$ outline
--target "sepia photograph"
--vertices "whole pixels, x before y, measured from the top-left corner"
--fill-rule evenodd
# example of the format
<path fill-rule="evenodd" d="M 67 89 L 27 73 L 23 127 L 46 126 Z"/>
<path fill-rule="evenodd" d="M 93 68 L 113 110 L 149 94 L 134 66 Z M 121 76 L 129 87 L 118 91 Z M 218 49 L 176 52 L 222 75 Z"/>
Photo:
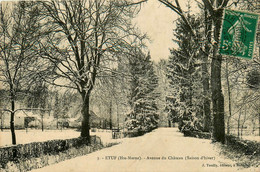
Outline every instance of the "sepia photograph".
<path fill-rule="evenodd" d="M 260 26 L 259 22 L 260 4 L 258 0 L 0 0 L 0 172 L 176 172 L 260 172 Z"/>

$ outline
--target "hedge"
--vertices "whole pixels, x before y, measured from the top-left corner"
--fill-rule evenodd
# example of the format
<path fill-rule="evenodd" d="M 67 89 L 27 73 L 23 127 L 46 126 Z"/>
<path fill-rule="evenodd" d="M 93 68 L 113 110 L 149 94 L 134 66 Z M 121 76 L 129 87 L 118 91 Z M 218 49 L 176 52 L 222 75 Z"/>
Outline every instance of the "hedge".
<path fill-rule="evenodd" d="M 30 167 L 29 166 L 27 170 L 26 167 L 20 167 L 26 162 L 40 163 L 41 167 L 55 163 L 66 159 L 70 159 L 72 156 L 74 157 L 78 155 L 78 154 L 83 155 L 99 149 L 103 147 L 103 145 L 100 138 L 96 136 L 91 136 L 90 140 L 84 137 L 62 140 L 53 140 L 42 142 L 35 142 L 26 144 L 22 144 L 5 147 L 0 148 L 0 168 L 8 170 L 8 164 L 12 166 L 15 164 L 17 164 L 18 171 L 23 171 L 21 168 L 25 169 L 24 172 L 35 167 Z M 54 162 L 48 162 L 51 161 L 48 157 L 56 157 Z M 32 166 L 32 164 L 28 164 Z M 78 150 L 83 149 L 80 151 Z"/>
<path fill-rule="evenodd" d="M 227 145 L 236 150 L 240 152 L 242 152 L 247 155 L 253 155 L 260 156 L 260 143 L 256 141 L 246 140 L 244 140 L 232 135 L 226 135 L 226 145 Z M 211 134 L 206 132 L 194 131 L 183 131 L 184 135 L 184 136 L 189 137 L 193 137 L 200 138 L 209 139 L 211 138 Z"/>
<path fill-rule="evenodd" d="M 185 137 L 193 137 L 205 139 L 210 139 L 211 137 L 211 133 L 207 132 L 196 131 L 184 130 L 182 131 Z"/>
<path fill-rule="evenodd" d="M 231 135 L 226 135 L 226 144 L 236 150 L 244 152 L 247 155 L 255 155 L 260 156 L 260 143 L 256 141 L 247 140 L 239 139 L 238 137 Z"/>

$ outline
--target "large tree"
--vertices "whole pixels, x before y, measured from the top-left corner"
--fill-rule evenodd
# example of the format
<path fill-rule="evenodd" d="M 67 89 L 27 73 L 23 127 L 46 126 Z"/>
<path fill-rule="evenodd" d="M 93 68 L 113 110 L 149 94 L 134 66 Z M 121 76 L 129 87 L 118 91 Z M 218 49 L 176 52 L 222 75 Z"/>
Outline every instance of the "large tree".
<path fill-rule="evenodd" d="M 168 115 L 165 108 L 166 108 L 166 102 L 167 104 L 166 98 L 170 91 L 169 87 L 169 83 L 168 79 L 166 75 L 167 74 L 167 70 L 168 60 L 162 59 L 159 62 L 155 63 L 155 70 L 156 74 L 158 77 L 158 86 L 156 90 L 160 95 L 157 100 L 158 111 L 160 116 L 158 117 L 160 118 L 159 122 L 159 126 L 169 126 L 172 124 L 170 123 L 169 122 Z"/>
<path fill-rule="evenodd" d="M 179 127 L 182 131 L 185 130 L 201 130 L 202 126 L 201 122 L 202 118 L 201 114 L 202 114 L 203 101 L 203 97 L 201 96 L 203 92 L 202 75 L 201 63 L 202 59 L 200 56 L 198 47 L 195 42 L 191 38 L 190 32 L 187 32 L 187 26 L 182 20 L 178 20 L 176 24 L 176 29 L 174 30 L 174 34 L 178 45 L 178 49 L 171 49 L 171 55 L 169 58 L 168 71 L 167 75 L 170 81 L 171 91 L 171 95 L 167 99 L 167 109 L 169 113 L 170 118 L 175 122 L 179 121 Z M 200 25 L 199 18 L 194 17 L 196 16 L 189 15 L 189 20 L 192 26 L 197 29 L 197 34 L 199 34 Z"/>
<path fill-rule="evenodd" d="M 128 114 L 128 118 L 126 122 L 126 125 L 129 130 L 135 129 L 139 131 L 149 131 L 157 127 L 158 123 L 158 119 L 159 119 L 157 110 L 158 110 L 156 101 L 159 94 L 156 92 L 156 88 L 158 85 L 158 78 L 155 74 L 154 68 L 150 55 L 146 55 L 139 50 L 136 50 L 134 55 L 129 59 L 129 73 L 131 77 L 129 81 L 129 103 L 132 111 Z"/>
<path fill-rule="evenodd" d="M 16 144 L 14 121 L 15 112 L 22 109 L 16 107 L 16 101 L 18 97 L 24 96 L 25 90 L 28 90 L 37 78 L 36 74 L 44 65 L 44 63 L 39 63 L 39 59 L 34 50 L 37 45 L 37 42 L 41 35 L 40 31 L 39 14 L 39 8 L 32 2 L 26 2 L 22 2 L 10 3 L 8 2 L 0 4 L 0 84 L 2 83 L 4 89 L 9 92 L 9 96 L 5 97 L 10 104 L 10 108 L 4 108 L 4 111 L 10 112 L 10 124 L 12 139 L 12 143 Z"/>
<path fill-rule="evenodd" d="M 130 46 L 127 39 L 132 39 L 137 37 L 134 28 L 131 24 L 131 18 L 138 12 L 139 6 L 131 3 L 130 1 L 121 1 L 89 0 L 61 1 L 52 0 L 50 1 L 37 2 L 46 8 L 43 14 L 45 17 L 46 27 L 51 27 L 51 31 L 46 40 L 42 41 L 41 56 L 50 60 L 54 67 L 52 75 L 45 80 L 53 85 L 76 89 L 82 98 L 82 108 L 81 112 L 83 117 L 81 135 L 83 137 L 89 137 L 89 108 L 90 96 L 96 81 L 97 74 L 103 69 L 106 68 L 109 63 L 116 60 L 116 54 L 121 53 Z"/>
<path fill-rule="evenodd" d="M 222 56 L 218 52 L 219 37 L 220 33 L 222 18 L 223 9 L 227 6 L 229 0 L 202 0 L 202 4 L 205 8 L 205 9 L 209 14 L 212 18 L 212 39 L 211 41 L 213 46 L 212 49 L 211 73 L 210 84 L 211 82 L 211 96 L 213 111 L 213 140 L 224 143 L 225 141 L 225 134 L 224 111 L 224 97 L 222 92 L 221 81 L 221 72 Z M 196 36 L 195 31 L 189 21 L 186 15 L 183 11 L 180 5 L 178 0 L 176 0 L 173 2 L 166 0 L 158 0 L 164 4 L 178 14 L 187 25 L 187 29 L 192 35 L 195 41 L 200 45 L 200 39 Z M 204 50 L 201 45 L 200 51 L 206 55 L 209 55 Z"/>

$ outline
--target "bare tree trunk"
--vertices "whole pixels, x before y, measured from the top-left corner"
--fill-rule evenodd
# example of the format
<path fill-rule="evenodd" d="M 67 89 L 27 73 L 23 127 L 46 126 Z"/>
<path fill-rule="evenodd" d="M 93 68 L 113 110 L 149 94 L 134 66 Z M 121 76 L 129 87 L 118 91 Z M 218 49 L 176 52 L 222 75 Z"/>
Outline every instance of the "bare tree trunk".
<path fill-rule="evenodd" d="M 258 115 L 258 125 L 259 131 L 258 136 L 260 136 L 260 112 Z"/>
<path fill-rule="evenodd" d="M 0 112 L 1 116 L 1 131 L 3 131 L 3 125 L 4 119 L 3 118 L 3 114 L 4 113 Z"/>
<path fill-rule="evenodd" d="M 241 129 L 241 139 L 243 136 L 243 131 L 245 124 L 247 120 L 247 113 L 246 109 L 244 109 L 244 113 L 243 117 L 244 117 L 242 122 Z"/>
<path fill-rule="evenodd" d="M 109 124 L 110 122 L 110 129 L 111 131 L 113 127 L 112 124 L 112 99 L 110 102 L 109 110 L 110 120 Z"/>
<path fill-rule="evenodd" d="M 222 57 L 218 52 L 218 47 L 220 31 L 221 26 L 222 10 L 218 10 L 215 12 L 214 21 L 213 19 L 214 27 L 214 35 L 215 43 L 213 47 L 213 55 L 211 65 L 211 84 L 212 94 L 213 114 L 213 139 L 218 142 L 225 143 L 225 133 L 224 112 L 224 97 L 222 92 L 221 81 L 221 71 Z"/>
<path fill-rule="evenodd" d="M 43 117 L 43 114 L 41 114 L 41 120 L 42 126 L 41 124 L 42 133 L 44 130 Z"/>
<path fill-rule="evenodd" d="M 213 112 L 213 139 L 216 141 L 220 142 L 225 143 L 225 132 L 224 113 L 224 98 L 221 87 L 221 67 L 220 69 L 221 61 L 221 55 L 220 57 L 219 55 L 214 57 L 217 58 L 212 60 L 211 79 L 212 94 Z"/>
<path fill-rule="evenodd" d="M 81 111 L 83 119 L 82 121 L 81 132 L 81 137 L 85 137 L 90 138 L 90 131 L 89 133 L 90 127 L 89 120 L 90 116 L 89 111 L 89 104 L 90 94 L 85 92 L 84 90 L 81 94 L 83 101 L 82 111 Z"/>
<path fill-rule="evenodd" d="M 117 119 L 118 131 L 120 130 L 119 125 L 119 112 L 118 105 L 118 101 L 116 99 L 117 111 Z"/>
<path fill-rule="evenodd" d="M 105 119 L 103 125 L 103 129 L 107 129 L 107 119 Z"/>
<path fill-rule="evenodd" d="M 226 79 L 227 83 L 228 95 L 229 112 L 229 115 L 227 121 L 227 134 L 230 134 L 230 120 L 232 116 L 231 101 L 231 94 L 229 80 L 229 74 L 228 65 L 228 61 L 226 61 Z"/>
<path fill-rule="evenodd" d="M 244 127 L 243 122 L 240 129 L 241 130 L 240 133 L 242 139 L 243 136 L 243 129 Z"/>
<path fill-rule="evenodd" d="M 259 128 L 259 133 L 258 133 L 258 136 L 260 136 L 260 113 L 258 114 L 258 128 Z M 258 47 L 258 50 L 259 50 L 259 55 L 260 55 L 260 46 Z M 260 42 L 260 39 L 258 39 L 257 43 L 258 42 L 258 46 Z M 258 25 L 259 26 L 259 25 Z M 259 27 L 258 28 L 259 28 Z M 259 112 L 259 111 L 258 112 Z"/>
<path fill-rule="evenodd" d="M 4 122 L 3 117 L 3 113 L 0 109 L 1 120 L 1 131 L 3 131 L 3 120 Z M 2 101 L 0 98 L 0 107 L 1 109 L 2 104 L 1 100 Z"/>
<path fill-rule="evenodd" d="M 241 110 L 240 110 L 238 119 L 237 128 L 237 136 L 240 137 L 240 122 L 241 114 Z"/>
<path fill-rule="evenodd" d="M 211 125 L 211 120 L 210 101 L 209 94 L 210 90 L 209 85 L 209 75 L 207 67 L 208 63 L 208 56 L 210 52 L 210 46 L 208 45 L 206 43 L 205 48 L 205 53 L 202 52 L 203 56 L 202 73 L 203 73 L 202 77 L 204 101 L 203 104 L 204 121 L 203 122 L 203 129 L 205 132 L 209 132 L 212 124 Z M 205 30 L 206 38 L 208 42 L 208 44 L 211 42 L 211 32 L 210 32 L 212 28 L 212 22 L 210 18 L 206 9 L 204 10 L 205 20 Z"/>
<path fill-rule="evenodd" d="M 208 98 L 209 92 L 209 78 L 207 68 L 207 63 L 206 65 L 207 60 L 205 59 L 208 57 L 205 57 L 204 62 L 202 66 L 203 78 L 203 92 L 204 96 L 203 109 L 204 118 L 203 125 L 203 129 L 205 132 L 209 132 L 211 127 L 211 120 L 210 103 L 210 99 Z"/>
<path fill-rule="evenodd" d="M 56 129 L 58 129 L 59 123 L 58 119 L 59 119 L 57 115 L 57 118 Z"/>
<path fill-rule="evenodd" d="M 10 125 L 12 140 L 12 144 L 15 145 L 16 143 L 16 137 L 15 132 L 14 119 L 15 111 L 14 113 L 15 107 L 15 103 L 13 90 L 11 87 L 10 91 L 11 89 L 11 95 L 10 93 L 11 99 L 11 112 L 12 110 L 10 120 Z"/>
<path fill-rule="evenodd" d="M 252 117 L 251 122 L 252 126 L 252 130 L 251 134 L 254 135 L 256 128 L 256 124 L 254 119 Z"/>

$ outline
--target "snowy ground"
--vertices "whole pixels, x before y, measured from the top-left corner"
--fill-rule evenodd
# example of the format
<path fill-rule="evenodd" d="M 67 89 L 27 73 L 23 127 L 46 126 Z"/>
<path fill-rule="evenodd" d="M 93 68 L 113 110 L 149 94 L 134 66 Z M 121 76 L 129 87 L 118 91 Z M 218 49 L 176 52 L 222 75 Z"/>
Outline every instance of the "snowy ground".
<path fill-rule="evenodd" d="M 42 130 L 29 129 L 27 133 L 25 130 L 16 130 L 16 136 L 17 144 L 23 144 L 33 142 L 40 142 L 49 140 L 60 139 L 64 139 L 75 138 L 80 136 L 80 132 L 71 129 L 61 130 L 44 130 L 44 132 L 40 131 Z M 100 129 L 95 132 L 91 132 L 91 135 L 96 135 L 100 137 L 104 144 L 105 143 L 109 143 L 117 141 L 117 140 L 112 139 L 112 134 L 110 130 L 102 130 Z M 0 147 L 11 145 L 11 135 L 10 130 L 3 130 L 5 131 L 0 131 Z M 244 136 L 243 139 L 253 140 L 256 141 L 260 142 L 260 137 L 258 136 Z"/>
<path fill-rule="evenodd" d="M 37 130 L 29 129 L 27 133 L 25 130 L 17 130 L 15 131 L 16 135 L 17 144 L 22 144 L 34 142 L 40 142 L 49 140 L 62 139 L 76 138 L 80 136 L 80 132 L 70 129 L 62 130 L 44 130 L 44 132 L 40 131 L 42 130 Z M 100 137 L 103 143 L 115 142 L 117 140 L 112 139 L 112 135 L 111 131 L 107 130 L 99 130 L 96 132 L 91 132 L 91 135 L 96 135 Z M 11 143 L 12 143 L 10 130 L 3 130 L 5 131 L 0 131 L 0 147 L 11 145 Z"/>
<path fill-rule="evenodd" d="M 247 140 L 255 141 L 260 142 L 260 136 L 255 136 L 251 135 L 253 136 L 243 136 L 242 139 Z"/>
<path fill-rule="evenodd" d="M 217 147 L 212 144 L 210 140 L 185 137 L 174 128 L 159 128 L 159 129 L 140 137 L 125 139 L 121 144 L 108 148 L 83 156 L 72 159 L 40 169 L 34 170 L 34 172 L 43 172 L 47 171 L 64 172 L 82 172 L 80 171 L 89 172 L 168 172 L 166 171 L 175 172 L 209 172 L 213 171 L 234 172 L 239 170 L 244 171 L 259 171 L 260 169 L 244 169 L 242 170 L 232 161 L 219 156 Z"/>

